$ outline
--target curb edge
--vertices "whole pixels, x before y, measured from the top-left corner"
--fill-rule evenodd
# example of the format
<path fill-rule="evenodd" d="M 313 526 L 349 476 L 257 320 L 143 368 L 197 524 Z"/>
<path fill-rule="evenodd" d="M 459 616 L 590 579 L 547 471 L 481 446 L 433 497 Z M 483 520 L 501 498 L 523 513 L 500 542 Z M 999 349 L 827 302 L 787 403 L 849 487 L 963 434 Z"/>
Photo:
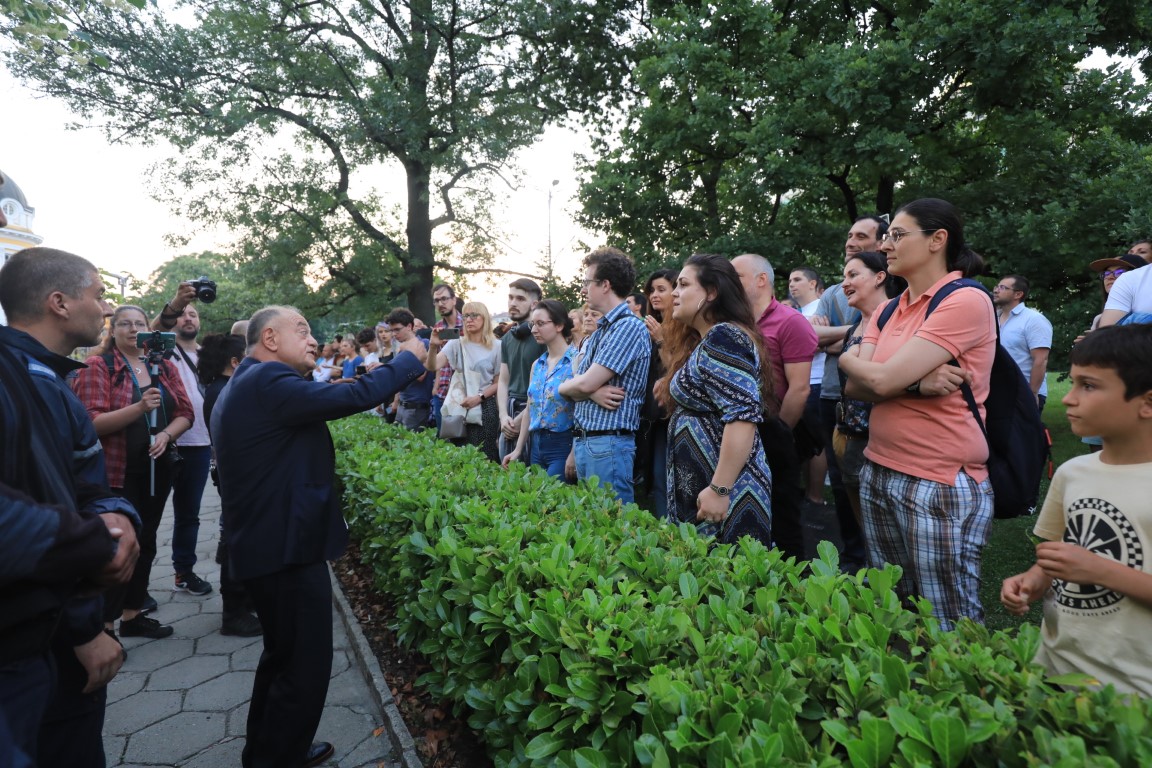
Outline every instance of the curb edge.
<path fill-rule="evenodd" d="M 403 768 L 423 768 L 412 736 L 403 720 L 380 667 L 345 596 L 330 562 L 329 572 L 335 604 L 350 640 L 351 646 L 374 701 L 383 717 L 383 724 L 397 753 L 398 759 Z"/>

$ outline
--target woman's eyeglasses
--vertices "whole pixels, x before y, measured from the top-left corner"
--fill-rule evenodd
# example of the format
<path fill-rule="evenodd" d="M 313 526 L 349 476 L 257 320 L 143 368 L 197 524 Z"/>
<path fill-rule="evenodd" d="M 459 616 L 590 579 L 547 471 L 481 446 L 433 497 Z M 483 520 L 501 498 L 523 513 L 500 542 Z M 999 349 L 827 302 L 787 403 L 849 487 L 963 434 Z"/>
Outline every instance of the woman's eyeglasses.
<path fill-rule="evenodd" d="M 1106 270 L 1100 273 L 1100 279 L 1104 279 L 1108 277 L 1118 277 L 1123 274 L 1128 270 L 1124 268 L 1118 268 L 1110 270 Z"/>
<path fill-rule="evenodd" d="M 550 320 L 539 320 L 530 322 L 529 325 L 532 328 L 540 328 L 554 323 Z"/>
<path fill-rule="evenodd" d="M 476 313 L 465 313 L 461 316 L 466 320 L 473 319 L 482 319 L 483 315 Z"/>
<path fill-rule="evenodd" d="M 896 244 L 906 236 L 914 232 L 923 233 L 932 233 L 938 230 L 913 230 L 907 231 L 896 229 L 898 230 L 890 230 L 885 234 L 880 236 L 879 241 L 882 244 L 889 242 Z"/>
<path fill-rule="evenodd" d="M 117 328 L 126 329 L 148 329 L 148 323 L 141 321 L 129 321 L 125 320 L 123 321 L 118 321 L 112 325 Z"/>

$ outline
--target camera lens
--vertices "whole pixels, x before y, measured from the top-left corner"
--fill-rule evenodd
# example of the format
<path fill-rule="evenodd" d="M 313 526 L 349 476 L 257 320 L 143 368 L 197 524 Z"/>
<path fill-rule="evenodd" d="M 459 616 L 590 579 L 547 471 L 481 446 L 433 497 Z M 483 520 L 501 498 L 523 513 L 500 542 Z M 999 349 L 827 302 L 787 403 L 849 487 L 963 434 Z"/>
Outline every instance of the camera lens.
<path fill-rule="evenodd" d="M 213 303 L 216 299 L 216 291 L 213 287 L 207 286 L 202 286 L 197 289 L 197 299 L 203 303 Z"/>

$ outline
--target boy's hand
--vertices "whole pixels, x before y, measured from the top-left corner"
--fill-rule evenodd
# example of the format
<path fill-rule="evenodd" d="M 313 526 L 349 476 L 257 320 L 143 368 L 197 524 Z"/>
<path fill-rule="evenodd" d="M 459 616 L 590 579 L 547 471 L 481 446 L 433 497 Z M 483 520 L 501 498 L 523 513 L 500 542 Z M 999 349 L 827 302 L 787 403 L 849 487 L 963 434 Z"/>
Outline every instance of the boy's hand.
<path fill-rule="evenodd" d="M 1077 545 L 1060 542 L 1046 542 L 1036 546 L 1037 564 L 1049 577 L 1080 584 L 1092 584 L 1105 586 L 1107 566 L 1111 561 Z"/>
<path fill-rule="evenodd" d="M 1051 580 L 1039 566 L 1034 566 L 1028 571 L 1008 578 L 1003 581 L 1000 598 L 1002 604 L 1008 612 L 1018 616 L 1023 615 L 1028 611 L 1030 603 L 1043 598 Z"/>

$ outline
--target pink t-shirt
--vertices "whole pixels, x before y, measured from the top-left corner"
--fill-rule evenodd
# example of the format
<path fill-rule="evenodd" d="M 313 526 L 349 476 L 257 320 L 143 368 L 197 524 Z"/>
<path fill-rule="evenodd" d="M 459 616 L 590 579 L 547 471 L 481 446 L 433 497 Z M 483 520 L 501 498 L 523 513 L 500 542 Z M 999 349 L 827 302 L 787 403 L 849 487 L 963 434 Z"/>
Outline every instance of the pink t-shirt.
<path fill-rule="evenodd" d="M 906 474 L 952 486 L 961 468 L 978 482 L 987 478 L 988 444 L 959 390 L 944 396 L 902 395 L 874 405 L 871 414 L 868 445 L 864 455 L 878 464 Z M 991 300 L 979 290 L 967 288 L 954 291 L 925 319 L 926 308 L 934 294 L 948 282 L 963 277 L 959 271 L 947 274 L 909 306 L 907 290 L 900 296 L 898 306 L 882 332 L 877 327 L 880 311 L 874 312 L 862 340 L 876 345 L 872 360 L 882 363 L 892 357 L 905 340 L 914 336 L 931 342 L 947 350 L 965 369 L 973 372 L 972 389 L 983 419 L 996 343 L 996 318 Z"/>
<path fill-rule="evenodd" d="M 764 338 L 772 367 L 775 396 L 778 403 L 783 400 L 788 388 L 784 368 L 785 364 L 811 362 L 818 348 L 818 341 L 815 331 L 809 321 L 799 311 L 780 303 L 773 297 L 770 304 L 758 321 L 758 327 Z"/>

